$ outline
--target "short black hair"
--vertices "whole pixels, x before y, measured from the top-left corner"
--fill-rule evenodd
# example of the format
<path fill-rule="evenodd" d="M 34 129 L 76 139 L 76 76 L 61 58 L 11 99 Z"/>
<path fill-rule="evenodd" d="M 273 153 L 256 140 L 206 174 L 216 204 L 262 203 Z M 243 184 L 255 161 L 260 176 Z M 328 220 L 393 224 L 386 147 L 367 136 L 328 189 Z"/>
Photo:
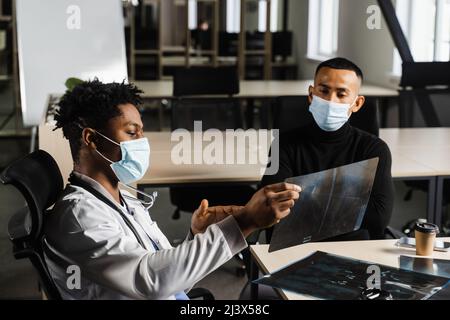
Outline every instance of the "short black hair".
<path fill-rule="evenodd" d="M 59 101 L 56 106 L 56 115 L 55 113 L 56 127 L 54 130 L 62 128 L 64 137 L 69 140 L 73 160 L 77 163 L 79 159 L 79 152 L 81 145 L 82 130 L 87 127 L 98 130 L 102 130 L 106 128 L 107 122 L 111 119 L 121 115 L 118 105 L 131 104 L 139 108 L 143 102 L 140 95 L 142 91 L 132 84 L 120 83 L 103 83 L 97 79 L 84 82 L 67 91 Z"/>
<path fill-rule="evenodd" d="M 349 60 L 345 58 L 340 57 L 336 57 L 322 62 L 318 66 L 316 70 L 315 75 L 316 76 L 322 68 L 328 67 L 328 68 L 344 70 L 349 70 L 355 72 L 358 78 L 362 81 L 364 80 L 363 74 L 361 70 L 356 64 Z"/>

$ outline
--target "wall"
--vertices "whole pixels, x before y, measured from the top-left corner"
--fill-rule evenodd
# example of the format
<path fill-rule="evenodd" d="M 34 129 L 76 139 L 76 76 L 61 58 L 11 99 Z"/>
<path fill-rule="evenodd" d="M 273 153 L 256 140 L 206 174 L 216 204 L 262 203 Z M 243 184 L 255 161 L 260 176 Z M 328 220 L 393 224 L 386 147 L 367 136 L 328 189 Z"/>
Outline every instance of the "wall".
<path fill-rule="evenodd" d="M 369 15 L 365 12 L 369 6 L 378 4 L 376 0 L 340 0 L 338 51 L 337 55 L 345 57 L 353 61 L 361 67 L 365 75 L 366 83 L 395 88 L 398 86 L 399 79 L 392 76 L 393 54 L 394 44 L 383 17 L 380 30 L 368 30 L 366 22 Z M 319 62 L 307 58 L 308 14 L 308 0 L 290 0 L 289 6 L 289 28 L 294 32 L 294 55 L 299 64 L 299 77 L 303 79 L 311 79 Z M 432 99 L 442 126 L 450 126 L 450 99 L 448 95 L 433 95 Z M 416 104 L 414 105 L 414 117 L 413 126 L 426 126 Z M 390 109 L 389 113 L 391 120 L 389 126 L 397 126 L 396 110 Z"/>
<path fill-rule="evenodd" d="M 392 79 L 391 73 L 392 66 L 394 44 L 383 18 L 380 30 L 369 30 L 366 25 L 366 21 L 368 17 L 366 11 L 369 5 L 376 4 L 376 0 L 340 0 L 339 30 L 338 51 L 337 55 L 348 58 L 358 64 L 363 70 L 366 76 L 366 82 L 374 84 L 395 87 L 399 80 Z M 289 6 L 289 27 L 294 32 L 295 44 L 295 55 L 296 59 L 299 63 L 299 74 L 301 78 L 307 79 L 312 77 L 316 67 L 319 62 L 306 58 L 307 48 L 308 22 L 308 0 L 291 0 Z"/>

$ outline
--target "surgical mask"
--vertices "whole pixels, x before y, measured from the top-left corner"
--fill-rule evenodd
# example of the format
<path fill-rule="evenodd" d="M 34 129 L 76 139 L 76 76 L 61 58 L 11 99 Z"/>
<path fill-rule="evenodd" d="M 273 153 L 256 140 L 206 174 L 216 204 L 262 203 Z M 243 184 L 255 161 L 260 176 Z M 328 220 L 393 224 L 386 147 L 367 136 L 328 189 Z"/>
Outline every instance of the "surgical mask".
<path fill-rule="evenodd" d="M 141 179 L 149 168 L 150 150 L 148 139 L 144 138 L 117 143 L 96 130 L 98 134 L 112 143 L 120 147 L 122 156 L 121 160 L 117 162 L 114 162 L 107 158 L 96 149 L 96 152 L 107 161 L 111 163 L 111 168 L 119 180 L 124 184 L 129 184 Z"/>
<path fill-rule="evenodd" d="M 314 95 L 309 110 L 312 114 L 315 121 L 320 128 L 325 131 L 331 132 L 336 131 L 342 127 L 350 118 L 349 113 L 350 108 L 354 105 L 358 97 L 355 100 L 352 104 L 346 104 L 338 103 L 326 100 Z"/>

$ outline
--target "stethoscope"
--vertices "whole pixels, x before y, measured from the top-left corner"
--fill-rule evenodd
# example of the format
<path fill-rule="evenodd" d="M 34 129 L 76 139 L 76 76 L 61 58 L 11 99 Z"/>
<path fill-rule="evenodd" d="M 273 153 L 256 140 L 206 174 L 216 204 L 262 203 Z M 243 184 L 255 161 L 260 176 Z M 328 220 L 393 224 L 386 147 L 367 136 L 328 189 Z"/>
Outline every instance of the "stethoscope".
<path fill-rule="evenodd" d="M 146 210 L 149 210 L 154 204 L 158 195 L 157 191 L 153 191 L 151 195 L 139 190 L 138 189 L 123 183 L 119 181 L 119 184 L 128 188 L 131 189 L 137 193 L 146 197 L 150 200 L 147 201 L 143 200 L 133 197 L 123 194 L 121 195 L 125 198 L 134 201 L 138 201 L 143 205 Z"/>

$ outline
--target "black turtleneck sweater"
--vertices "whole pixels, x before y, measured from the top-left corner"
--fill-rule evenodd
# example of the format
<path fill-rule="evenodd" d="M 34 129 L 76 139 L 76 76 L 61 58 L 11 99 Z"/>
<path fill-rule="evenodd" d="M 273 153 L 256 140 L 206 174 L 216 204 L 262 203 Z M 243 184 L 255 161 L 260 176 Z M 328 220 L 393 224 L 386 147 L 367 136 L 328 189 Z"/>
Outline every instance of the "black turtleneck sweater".
<path fill-rule="evenodd" d="M 368 231 L 371 239 L 378 239 L 383 238 L 384 231 L 388 224 L 392 213 L 394 193 L 391 172 L 391 153 L 385 142 L 375 136 L 353 127 L 348 123 L 335 132 L 327 132 L 320 129 L 314 121 L 309 125 L 280 135 L 280 155 L 279 172 L 275 175 L 264 175 L 261 184 L 263 186 L 284 181 L 287 178 L 313 173 L 353 163 L 377 157 L 379 161 L 371 194 L 361 228 Z"/>

